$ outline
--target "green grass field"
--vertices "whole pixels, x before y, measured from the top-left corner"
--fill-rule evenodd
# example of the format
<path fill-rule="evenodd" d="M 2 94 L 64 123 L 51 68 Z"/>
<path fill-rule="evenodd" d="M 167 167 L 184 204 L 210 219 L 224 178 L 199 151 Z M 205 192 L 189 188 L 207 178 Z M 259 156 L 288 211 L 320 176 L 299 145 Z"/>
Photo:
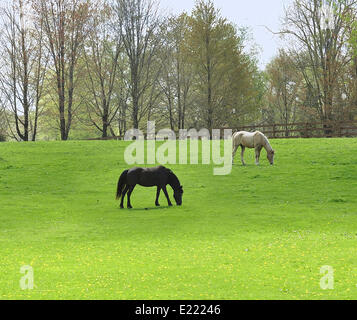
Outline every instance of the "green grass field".
<path fill-rule="evenodd" d="M 231 176 L 212 176 L 213 165 L 170 166 L 184 185 L 183 207 L 168 208 L 164 195 L 160 197 L 162 208 L 154 209 L 155 189 L 136 188 L 132 196 L 133 210 L 120 210 L 115 198 L 116 183 L 121 172 L 129 167 L 123 162 L 123 154 L 126 144 L 122 142 L 74 142 L 4 143 L 0 147 L 0 299 L 357 299 L 357 139 L 306 140 L 273 140 L 272 144 L 277 153 L 275 166 L 268 165 L 264 150 L 260 168 L 254 165 L 254 150 L 246 151 L 247 167 L 241 167 L 238 154 Z M 34 267 L 34 290 L 21 290 L 19 283 L 22 276 L 19 269 L 25 264 Z M 326 264 L 334 268 L 334 290 L 320 289 L 320 268 Z"/>

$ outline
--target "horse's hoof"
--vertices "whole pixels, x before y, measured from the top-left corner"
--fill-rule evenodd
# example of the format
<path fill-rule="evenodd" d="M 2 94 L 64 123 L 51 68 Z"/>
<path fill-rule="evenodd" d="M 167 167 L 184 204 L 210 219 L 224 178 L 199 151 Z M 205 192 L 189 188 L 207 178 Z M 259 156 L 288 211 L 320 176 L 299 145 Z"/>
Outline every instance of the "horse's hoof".
<path fill-rule="evenodd" d="M 124 209 L 124 207 L 122 206 L 120 206 L 120 209 Z"/>
<path fill-rule="evenodd" d="M 171 207 L 174 205 L 170 204 L 167 206 Z"/>
<path fill-rule="evenodd" d="M 156 207 L 160 207 L 160 204 L 156 204 L 155 203 Z"/>
<path fill-rule="evenodd" d="M 126 207 L 129 209 L 130 209 L 134 208 L 131 206 Z"/>

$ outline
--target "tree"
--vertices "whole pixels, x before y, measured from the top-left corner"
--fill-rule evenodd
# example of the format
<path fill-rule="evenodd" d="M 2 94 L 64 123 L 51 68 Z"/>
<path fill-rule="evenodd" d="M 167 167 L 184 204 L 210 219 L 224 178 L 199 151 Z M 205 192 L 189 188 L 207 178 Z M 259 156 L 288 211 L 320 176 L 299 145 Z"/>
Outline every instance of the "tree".
<path fill-rule="evenodd" d="M 155 60 L 162 44 L 162 40 L 158 35 L 162 22 L 159 16 L 157 3 L 152 0 L 115 0 L 112 4 L 114 14 L 113 21 L 113 27 L 121 40 L 128 60 L 129 68 L 129 87 L 131 99 L 131 116 L 134 128 L 138 128 L 140 121 L 147 112 L 149 106 L 145 100 L 145 96 L 156 82 L 158 77 L 159 70 L 155 64 Z"/>
<path fill-rule="evenodd" d="M 350 14 L 345 16 L 346 21 L 349 28 L 349 50 L 352 58 L 352 62 L 349 69 L 350 78 L 349 79 L 349 89 L 351 90 L 350 99 L 349 99 L 352 103 L 354 110 L 355 115 L 357 112 L 357 17 L 356 19 L 357 13 L 356 7 L 355 10 L 350 12 Z M 348 117 L 353 118 L 352 113 Z"/>
<path fill-rule="evenodd" d="M 354 0 L 333 0 L 329 1 L 311 0 L 295 0 L 293 6 L 286 11 L 285 22 L 281 34 L 282 34 L 294 40 L 296 46 L 291 49 L 291 54 L 294 54 L 296 58 L 296 64 L 303 76 L 308 90 L 315 93 L 316 99 L 316 108 L 320 119 L 324 121 L 333 121 L 336 117 L 338 110 L 336 102 L 337 98 L 336 95 L 338 83 L 338 75 L 342 74 L 349 63 L 351 58 L 347 53 L 346 47 L 348 43 L 348 28 L 346 21 L 343 17 L 349 14 L 357 2 Z M 331 132 L 330 128 L 326 128 L 327 133 Z"/>
<path fill-rule="evenodd" d="M 299 92 L 302 80 L 300 75 L 296 71 L 294 64 L 291 58 L 284 50 L 280 50 L 278 55 L 269 63 L 266 69 L 268 90 L 267 91 L 267 98 L 268 110 L 271 114 L 271 120 L 274 124 L 276 121 L 280 123 L 284 123 L 286 131 L 285 135 L 289 137 L 288 124 L 296 121 L 298 108 Z"/>
<path fill-rule="evenodd" d="M 91 8 L 89 0 L 35 0 L 35 7 L 39 21 L 43 21 L 44 30 L 46 37 L 46 45 L 51 57 L 51 68 L 55 76 L 59 128 L 62 141 L 68 139 L 74 114 L 76 110 L 74 103 L 74 98 L 76 87 L 76 76 L 78 64 L 78 60 L 82 53 L 84 42 L 88 33 L 88 22 Z"/>
<path fill-rule="evenodd" d="M 173 128 L 184 129 L 185 125 L 186 113 L 189 103 L 192 103 L 192 97 L 191 92 L 194 76 L 192 65 L 189 59 L 187 50 L 185 48 L 185 41 L 189 33 L 189 18 L 185 12 L 179 16 L 175 17 L 170 17 L 167 21 L 164 34 L 165 41 L 165 45 L 160 56 L 161 58 L 162 70 L 160 80 L 160 85 L 163 93 L 164 101 L 168 111 L 170 127 Z"/>
<path fill-rule="evenodd" d="M 47 61 L 47 57 L 43 50 L 43 26 L 41 22 L 34 24 L 31 7 L 29 1 L 23 0 L 16 0 L 9 6 L 2 11 L 4 30 L 1 40 L 1 44 L 3 51 L 1 55 L 2 62 L 0 82 L 0 89 L 4 94 L 3 102 L 11 111 L 14 121 L 15 131 L 11 130 L 13 139 L 27 141 L 31 140 L 35 141 L 38 127 L 38 120 L 41 112 L 40 107 L 40 102 L 43 92 L 43 85 L 45 74 Z M 12 126 L 12 121 L 8 123 Z"/>
<path fill-rule="evenodd" d="M 110 25 L 107 21 L 111 19 L 111 9 L 103 3 L 92 15 L 90 24 L 91 28 L 86 45 L 88 49 L 84 51 L 86 69 L 88 78 L 85 82 L 88 89 L 90 99 L 86 98 L 87 110 L 91 124 L 95 126 L 102 134 L 103 139 L 108 136 L 108 130 L 116 116 L 120 107 L 119 103 L 114 106 L 113 99 L 115 85 L 119 83 L 116 79 L 117 77 L 118 62 L 121 51 L 120 40 L 114 39 L 111 35 Z"/>
<path fill-rule="evenodd" d="M 217 126 L 228 125 L 230 119 L 235 112 L 238 114 L 240 103 L 252 99 L 254 65 L 254 60 L 249 58 L 243 53 L 245 37 L 245 29 L 239 30 L 220 15 L 220 11 L 215 8 L 212 1 L 200 1 L 197 2 L 190 19 L 190 31 L 187 37 L 186 49 L 189 53 L 191 63 L 197 76 L 195 79 L 195 90 L 201 94 L 196 99 L 199 106 L 199 112 L 203 118 L 203 124 L 210 130 Z"/>

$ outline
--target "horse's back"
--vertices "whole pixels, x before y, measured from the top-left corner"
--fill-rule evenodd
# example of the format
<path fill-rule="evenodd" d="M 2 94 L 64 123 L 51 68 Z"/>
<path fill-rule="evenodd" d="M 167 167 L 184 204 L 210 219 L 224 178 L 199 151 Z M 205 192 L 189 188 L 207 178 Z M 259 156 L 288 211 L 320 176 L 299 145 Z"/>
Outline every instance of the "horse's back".
<path fill-rule="evenodd" d="M 251 132 L 241 131 L 236 133 L 235 132 L 234 139 L 235 143 L 239 145 L 241 145 L 248 148 L 254 148 L 254 139 L 257 133 L 260 133 L 258 132 Z"/>
<path fill-rule="evenodd" d="M 133 168 L 128 171 L 128 182 L 131 186 L 132 185 L 138 184 L 145 187 L 150 187 L 155 186 L 159 184 L 162 184 L 165 179 L 167 179 L 169 169 L 166 168 L 162 166 L 156 166 L 158 167 L 145 168 L 141 168 L 137 167 Z"/>
<path fill-rule="evenodd" d="M 127 175 L 127 181 L 129 185 L 133 185 L 138 183 L 136 182 L 139 181 L 141 175 L 144 170 L 144 168 L 136 167 L 132 167 L 134 168 L 129 169 Z"/>
<path fill-rule="evenodd" d="M 128 173 L 136 173 L 153 172 L 157 172 L 164 171 L 168 170 L 168 169 L 161 165 L 160 166 L 147 168 L 139 167 L 134 167 L 128 170 Z"/>

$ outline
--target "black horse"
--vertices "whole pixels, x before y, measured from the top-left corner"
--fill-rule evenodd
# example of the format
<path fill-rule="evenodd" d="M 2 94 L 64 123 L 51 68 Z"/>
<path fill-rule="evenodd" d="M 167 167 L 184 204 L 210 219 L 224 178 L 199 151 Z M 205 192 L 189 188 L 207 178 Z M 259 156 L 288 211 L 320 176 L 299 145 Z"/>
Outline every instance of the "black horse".
<path fill-rule="evenodd" d="M 174 197 L 177 205 L 182 205 L 182 201 L 183 189 L 176 175 L 169 169 L 162 166 L 152 168 L 134 168 L 124 171 L 121 175 L 118 182 L 116 198 L 118 201 L 121 197 L 121 202 L 120 207 L 124 209 L 124 198 L 127 192 L 127 207 L 131 209 L 130 197 L 134 189 L 137 184 L 146 187 L 157 187 L 157 192 L 155 205 L 160 207 L 159 200 L 160 190 L 162 189 L 167 199 L 169 206 L 172 206 L 166 187 L 169 184 L 174 191 Z"/>

